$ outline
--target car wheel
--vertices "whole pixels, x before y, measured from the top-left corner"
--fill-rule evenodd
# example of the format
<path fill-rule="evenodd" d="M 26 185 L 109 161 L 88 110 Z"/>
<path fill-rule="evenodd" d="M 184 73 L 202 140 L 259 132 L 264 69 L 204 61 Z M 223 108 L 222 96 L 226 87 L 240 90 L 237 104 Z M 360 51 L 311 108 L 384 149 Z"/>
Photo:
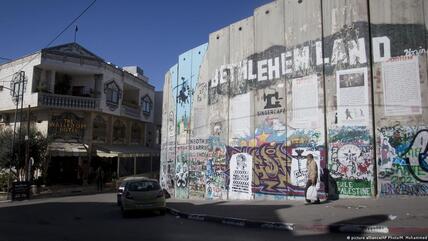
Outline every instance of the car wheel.
<path fill-rule="evenodd" d="M 124 210 L 123 206 L 121 206 L 121 211 L 123 219 L 124 218 L 128 218 L 130 216 L 129 211 Z"/>
<path fill-rule="evenodd" d="M 166 214 L 166 210 L 164 209 L 160 209 L 159 212 L 161 216 L 164 216 Z"/>

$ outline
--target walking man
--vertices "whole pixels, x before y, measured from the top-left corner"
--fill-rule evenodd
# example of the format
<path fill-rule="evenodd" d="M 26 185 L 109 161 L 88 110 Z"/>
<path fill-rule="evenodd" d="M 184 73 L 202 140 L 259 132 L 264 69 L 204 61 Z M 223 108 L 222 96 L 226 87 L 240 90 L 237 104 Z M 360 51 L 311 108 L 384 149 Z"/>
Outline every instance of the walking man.
<path fill-rule="evenodd" d="M 312 154 L 308 154 L 307 157 L 307 164 L 308 178 L 305 189 L 305 198 L 307 203 L 311 203 L 311 200 L 307 199 L 307 192 L 309 187 L 314 186 L 317 184 L 318 174 L 318 168 L 316 163 Z M 316 201 L 312 202 L 315 204 L 319 204 L 320 202 L 318 195 Z"/>

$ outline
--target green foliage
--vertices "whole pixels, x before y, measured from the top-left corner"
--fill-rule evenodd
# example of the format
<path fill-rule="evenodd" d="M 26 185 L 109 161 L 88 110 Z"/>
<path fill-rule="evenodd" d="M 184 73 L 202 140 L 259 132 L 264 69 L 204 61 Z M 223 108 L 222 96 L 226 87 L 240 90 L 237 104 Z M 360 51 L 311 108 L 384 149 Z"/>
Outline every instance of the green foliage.
<path fill-rule="evenodd" d="M 19 131 L 16 132 L 15 138 L 14 149 L 12 146 L 13 134 L 13 130 L 9 129 L 5 129 L 0 132 L 0 170 L 9 169 L 10 164 L 14 170 L 22 171 L 25 166 L 25 153 L 27 141 L 25 139 L 27 132 L 25 128 L 21 128 L 21 138 L 19 138 Z M 47 150 L 49 141 L 45 136 L 34 128 L 31 128 L 29 135 L 29 157 L 32 157 L 34 160 L 33 170 L 39 168 L 46 172 L 47 158 Z M 12 150 L 15 149 L 15 158 L 12 158 Z M 21 150 L 21 154 L 19 154 L 18 150 Z"/>
<path fill-rule="evenodd" d="M 0 191 L 6 192 L 7 191 L 8 183 L 9 181 L 10 180 L 13 180 L 14 177 L 12 175 L 9 179 L 9 173 L 0 171 Z"/>

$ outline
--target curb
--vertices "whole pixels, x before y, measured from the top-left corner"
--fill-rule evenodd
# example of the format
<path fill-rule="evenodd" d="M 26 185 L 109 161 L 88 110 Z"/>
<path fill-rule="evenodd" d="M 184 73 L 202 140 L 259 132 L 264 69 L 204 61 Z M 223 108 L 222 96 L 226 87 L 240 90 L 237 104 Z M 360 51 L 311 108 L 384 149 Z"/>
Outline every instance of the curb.
<path fill-rule="evenodd" d="M 193 214 L 185 213 L 175 209 L 167 207 L 167 211 L 172 215 L 177 217 L 196 221 L 205 222 L 210 222 L 217 223 L 225 225 L 243 227 L 256 228 L 273 229 L 287 231 L 294 231 L 294 224 L 277 222 L 267 222 L 244 219 L 229 217 L 210 216 L 203 214 Z"/>
<path fill-rule="evenodd" d="M 291 223 L 275 222 L 257 221 L 245 219 L 229 217 L 211 216 L 204 214 L 198 214 L 186 213 L 173 208 L 167 207 L 167 212 L 170 214 L 179 218 L 203 222 L 211 222 L 225 225 L 242 227 L 257 228 L 270 229 L 286 231 L 314 231 L 335 233 L 356 234 L 395 234 L 393 235 L 405 234 L 428 233 L 428 228 L 422 227 L 390 227 L 379 225 L 367 225 L 345 224 L 319 225 L 303 225 Z"/>

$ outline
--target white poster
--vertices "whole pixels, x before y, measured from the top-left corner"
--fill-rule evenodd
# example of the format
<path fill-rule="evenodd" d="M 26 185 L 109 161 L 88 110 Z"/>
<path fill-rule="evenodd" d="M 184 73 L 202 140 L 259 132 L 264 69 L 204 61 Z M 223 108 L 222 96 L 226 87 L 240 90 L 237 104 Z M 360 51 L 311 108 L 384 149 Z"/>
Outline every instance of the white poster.
<path fill-rule="evenodd" d="M 312 129 L 319 127 L 320 123 L 320 118 L 318 105 L 319 105 L 317 75 L 312 75 L 301 78 L 292 80 L 292 90 L 293 112 L 293 117 L 292 121 L 289 125 L 295 128 Z"/>
<path fill-rule="evenodd" d="M 356 68 L 358 69 L 353 69 L 338 71 L 336 75 L 337 89 L 337 117 L 339 125 L 366 125 L 369 117 L 369 108 L 368 104 L 369 100 L 368 87 L 368 73 L 367 68 Z"/>
<path fill-rule="evenodd" d="M 251 182 L 252 184 L 252 156 L 246 153 L 238 153 L 231 156 L 230 163 L 230 169 L 229 198 L 233 200 L 250 200 L 252 197 Z"/>
<path fill-rule="evenodd" d="M 319 151 L 309 151 L 305 148 L 295 148 L 297 149 L 292 149 L 292 161 L 290 177 L 292 185 L 300 187 L 305 187 L 307 182 L 308 177 L 307 164 L 307 160 L 306 156 L 309 154 L 312 154 L 317 165 L 318 169 L 318 179 L 316 187 L 318 190 L 320 187 L 320 172 L 321 174 L 320 165 L 320 155 Z"/>
<path fill-rule="evenodd" d="M 230 132 L 229 134 L 230 138 L 229 142 L 231 146 L 240 146 L 239 140 L 247 138 L 251 133 L 251 112 L 252 108 L 251 99 L 251 92 L 245 94 L 236 96 L 230 99 L 230 104 L 229 117 L 230 129 L 229 127 Z"/>
<path fill-rule="evenodd" d="M 382 63 L 382 72 L 384 88 L 384 100 L 385 116 L 421 115 L 422 113 L 421 93 L 420 86 L 420 81 L 418 57 L 406 57 L 395 59 Z"/>

